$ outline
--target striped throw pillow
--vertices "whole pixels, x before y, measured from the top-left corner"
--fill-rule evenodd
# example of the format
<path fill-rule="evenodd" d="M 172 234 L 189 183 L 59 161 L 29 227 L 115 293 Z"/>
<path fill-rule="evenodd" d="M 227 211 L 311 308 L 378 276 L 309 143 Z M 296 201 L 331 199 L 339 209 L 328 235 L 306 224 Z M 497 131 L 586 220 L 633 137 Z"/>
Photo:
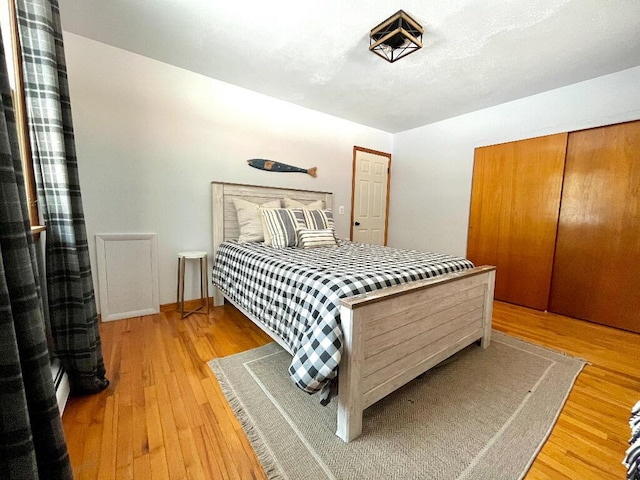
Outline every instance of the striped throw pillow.
<path fill-rule="evenodd" d="M 334 222 L 333 215 L 331 210 L 314 210 L 304 209 L 303 211 L 308 228 L 317 230 L 334 229 L 335 227 Z"/>
<path fill-rule="evenodd" d="M 335 238 L 333 229 L 297 229 L 299 246 L 303 248 L 310 248 L 334 246 L 337 245 Z"/>
<path fill-rule="evenodd" d="M 263 224 L 265 228 L 265 236 L 271 237 L 271 245 L 275 248 L 283 248 L 297 246 L 298 242 L 297 235 L 298 228 L 307 228 L 303 209 L 261 209 L 261 214 L 263 218 Z"/>

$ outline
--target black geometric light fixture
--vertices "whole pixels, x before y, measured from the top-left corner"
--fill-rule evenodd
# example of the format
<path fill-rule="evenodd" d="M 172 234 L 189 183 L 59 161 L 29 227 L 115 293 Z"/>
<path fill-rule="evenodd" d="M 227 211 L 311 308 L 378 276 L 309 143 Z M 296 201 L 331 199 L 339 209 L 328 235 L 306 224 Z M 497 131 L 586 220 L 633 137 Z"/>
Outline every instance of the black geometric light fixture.
<path fill-rule="evenodd" d="M 414 52 L 422 47 L 422 41 L 423 27 L 402 10 L 399 11 L 375 27 L 370 32 L 370 45 L 369 50 L 383 58 L 391 63 Z"/>

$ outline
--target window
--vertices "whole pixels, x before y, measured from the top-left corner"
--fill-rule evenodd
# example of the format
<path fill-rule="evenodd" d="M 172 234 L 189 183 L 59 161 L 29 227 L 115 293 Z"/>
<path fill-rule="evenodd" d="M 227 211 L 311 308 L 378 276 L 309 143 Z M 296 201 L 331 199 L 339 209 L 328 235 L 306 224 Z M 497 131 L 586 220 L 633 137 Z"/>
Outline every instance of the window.
<path fill-rule="evenodd" d="M 38 233 L 44 230 L 44 226 L 40 225 L 37 201 L 37 195 L 26 115 L 26 107 L 24 95 L 18 27 L 15 6 L 12 0 L 0 0 L 1 9 L 0 16 L 0 21 L 7 68 L 11 88 L 17 128 L 20 152 L 23 168 L 30 220 L 32 233 Z"/>

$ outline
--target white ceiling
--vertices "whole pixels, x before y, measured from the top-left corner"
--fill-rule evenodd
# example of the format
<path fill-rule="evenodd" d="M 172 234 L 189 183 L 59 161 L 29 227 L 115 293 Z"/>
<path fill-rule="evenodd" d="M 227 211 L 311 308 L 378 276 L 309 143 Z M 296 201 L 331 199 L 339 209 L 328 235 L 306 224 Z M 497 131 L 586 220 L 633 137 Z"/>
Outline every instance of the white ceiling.
<path fill-rule="evenodd" d="M 59 0 L 64 30 L 309 108 L 393 133 L 577 82 L 640 65 L 640 0 L 406 0 L 399 2 L 384 0 L 329 0 L 314 2 L 286 0 Z M 402 8 L 424 27 L 424 48 L 392 64 L 368 51 L 369 30 Z"/>

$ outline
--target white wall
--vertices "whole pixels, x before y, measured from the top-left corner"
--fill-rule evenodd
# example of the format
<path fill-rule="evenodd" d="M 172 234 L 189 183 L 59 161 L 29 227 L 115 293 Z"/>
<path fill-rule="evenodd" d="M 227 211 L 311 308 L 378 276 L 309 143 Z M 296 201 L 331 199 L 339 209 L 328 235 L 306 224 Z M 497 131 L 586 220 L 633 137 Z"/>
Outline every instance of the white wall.
<path fill-rule="evenodd" d="M 64 35 L 81 184 L 95 283 L 97 279 L 95 256 L 95 233 L 158 233 L 160 304 L 175 302 L 176 253 L 185 250 L 207 250 L 211 254 L 211 229 L 210 181 L 222 181 L 318 190 L 334 192 L 334 206 L 345 205 L 346 215 L 336 217 L 338 235 L 348 237 L 351 190 L 352 152 L 354 145 L 390 152 L 394 143 L 391 134 L 306 109 L 69 33 Z M 318 166 L 317 179 L 301 173 L 279 174 L 256 170 L 245 164 L 249 158 L 267 158 L 302 167 Z M 186 298 L 196 298 L 200 293 L 193 290 Z"/>
<path fill-rule="evenodd" d="M 158 233 L 160 303 L 175 302 L 176 252 L 194 249 L 211 251 L 210 184 L 211 180 L 332 191 L 335 206 L 345 205 L 346 215 L 336 216 L 339 235 L 348 237 L 351 187 L 352 149 L 354 145 L 393 153 L 389 229 L 389 245 L 465 255 L 474 147 L 626 121 L 640 118 L 640 66 L 631 69 L 410 130 L 394 135 L 312 111 L 66 32 L 65 42 L 82 191 L 95 279 L 95 233 Z M 303 167 L 318 166 L 318 179 L 302 174 L 275 174 L 251 169 L 244 161 L 250 158 L 268 158 Z M 197 297 L 196 290 L 186 297 Z"/>
<path fill-rule="evenodd" d="M 466 254 L 466 245 L 474 153 L 476 147 L 633 120 L 640 118 L 640 66 L 627 70 L 489 108 L 396 134 L 394 140 L 389 229 L 389 244 L 396 247 L 421 249 L 461 255 Z"/>

